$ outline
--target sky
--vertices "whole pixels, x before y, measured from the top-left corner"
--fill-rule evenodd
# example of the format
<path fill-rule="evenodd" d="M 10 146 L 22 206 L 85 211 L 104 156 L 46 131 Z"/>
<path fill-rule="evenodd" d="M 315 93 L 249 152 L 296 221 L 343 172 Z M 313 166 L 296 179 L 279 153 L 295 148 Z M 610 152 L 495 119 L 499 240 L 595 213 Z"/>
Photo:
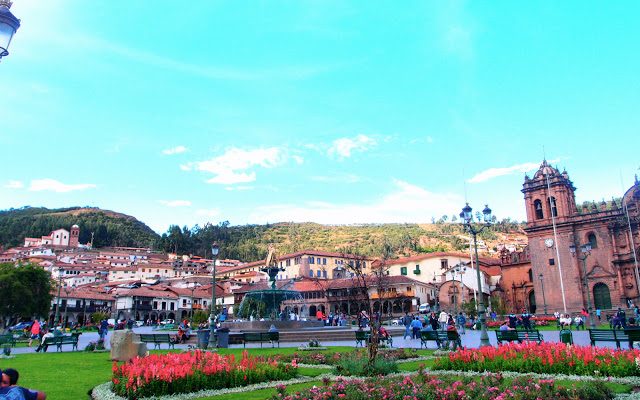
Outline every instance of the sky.
<path fill-rule="evenodd" d="M 522 185 L 525 173 L 533 174 L 544 158 L 568 172 L 576 187 L 577 202 L 617 198 L 632 185 L 640 164 L 638 153 L 640 118 L 640 54 L 638 50 L 640 2 L 516 2 L 509 0 L 487 2 L 441 1 L 235 1 L 15 0 L 11 10 L 22 22 L 0 67 L 0 209 L 34 206 L 54 207 L 93 206 L 133 215 L 161 234 L 172 224 L 192 226 L 227 221 L 234 225 L 296 221 L 334 224 L 428 222 L 443 215 L 458 215 L 466 200 L 476 211 L 488 204 L 497 218 L 525 219 Z"/>

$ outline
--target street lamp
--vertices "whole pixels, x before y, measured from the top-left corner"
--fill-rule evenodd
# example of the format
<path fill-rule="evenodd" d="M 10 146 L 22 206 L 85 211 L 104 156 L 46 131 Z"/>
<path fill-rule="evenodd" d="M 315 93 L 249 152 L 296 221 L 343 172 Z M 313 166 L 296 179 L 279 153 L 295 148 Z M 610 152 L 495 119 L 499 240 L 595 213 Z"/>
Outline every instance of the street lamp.
<path fill-rule="evenodd" d="M 580 245 L 579 252 L 574 243 L 569 246 L 571 254 L 581 260 L 583 265 L 583 284 L 586 292 L 587 300 L 587 309 L 589 316 L 590 329 L 595 329 L 595 322 L 593 317 L 588 280 L 586 265 L 586 260 L 590 253 L 592 248 L 590 243 Z"/>
<path fill-rule="evenodd" d="M 9 10 L 12 4 L 11 0 L 0 0 L 0 60 L 9 54 L 8 50 L 12 37 L 20 26 L 20 20 L 13 15 Z"/>
<path fill-rule="evenodd" d="M 219 251 L 219 246 L 214 242 L 211 247 L 213 261 L 212 272 L 212 296 L 210 318 L 210 327 L 209 348 L 214 349 L 212 348 L 217 347 L 217 341 L 214 335 L 215 330 L 216 314 L 216 309 L 215 311 L 216 303 L 216 261 Z"/>
<path fill-rule="evenodd" d="M 544 286 L 544 282 L 543 278 L 544 278 L 542 273 L 539 274 L 539 279 L 541 283 L 542 292 L 544 309 L 544 314 L 547 315 L 547 306 L 545 293 Z"/>
<path fill-rule="evenodd" d="M 467 203 L 460 214 L 460 217 L 463 222 L 464 226 L 473 236 L 475 252 L 478 292 L 479 301 L 478 308 L 478 314 L 481 332 L 480 339 L 480 346 L 489 346 L 490 342 L 486 328 L 486 310 L 485 306 L 484 293 L 482 289 L 482 284 L 479 261 L 477 241 L 477 235 L 492 224 L 492 210 L 486 205 L 482 212 L 483 216 L 483 220 L 478 222 L 479 226 L 474 224 L 472 210 L 468 203 Z"/>
<path fill-rule="evenodd" d="M 436 282 L 436 276 L 434 271 L 433 284 L 435 287 L 436 294 L 435 297 L 435 305 L 434 303 L 435 308 L 435 312 L 439 312 L 440 311 L 439 306 L 439 298 L 440 284 L 439 286 Z"/>
<path fill-rule="evenodd" d="M 61 266 L 58 270 L 59 274 L 58 289 L 56 304 L 56 310 L 53 322 L 54 326 L 59 317 L 59 312 L 61 299 L 62 277 L 64 270 Z"/>
<path fill-rule="evenodd" d="M 191 304 L 190 315 L 190 319 L 193 320 L 194 300 L 194 298 L 195 282 L 191 288 Z"/>
<path fill-rule="evenodd" d="M 65 306 L 63 321 L 63 328 L 66 328 L 68 323 L 68 309 L 69 299 L 69 295 L 71 292 L 71 288 L 67 286 L 65 286 L 64 291 L 66 295 L 66 299 Z"/>

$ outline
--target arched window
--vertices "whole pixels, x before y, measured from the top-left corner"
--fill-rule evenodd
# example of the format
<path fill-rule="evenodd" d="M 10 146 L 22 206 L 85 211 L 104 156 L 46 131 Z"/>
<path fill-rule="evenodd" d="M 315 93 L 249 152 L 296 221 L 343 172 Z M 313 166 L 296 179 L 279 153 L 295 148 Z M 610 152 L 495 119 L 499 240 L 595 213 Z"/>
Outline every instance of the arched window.
<path fill-rule="evenodd" d="M 597 240 L 596 235 L 592 232 L 588 234 L 587 239 L 592 249 L 598 248 L 597 247 Z"/>
<path fill-rule="evenodd" d="M 553 217 L 557 217 L 557 210 L 556 201 L 555 197 L 550 197 L 548 200 L 550 211 L 551 209 L 551 214 Z"/>
<path fill-rule="evenodd" d="M 543 219 L 544 217 L 543 213 L 542 202 L 539 200 L 535 200 L 533 204 L 534 204 L 535 216 L 536 219 Z"/>

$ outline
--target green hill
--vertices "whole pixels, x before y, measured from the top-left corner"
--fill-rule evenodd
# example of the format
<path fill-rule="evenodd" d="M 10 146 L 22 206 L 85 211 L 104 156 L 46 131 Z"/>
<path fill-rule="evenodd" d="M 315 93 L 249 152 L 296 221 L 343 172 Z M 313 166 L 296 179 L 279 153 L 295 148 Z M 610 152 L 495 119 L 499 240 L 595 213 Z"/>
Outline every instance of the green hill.
<path fill-rule="evenodd" d="M 119 246 L 146 247 L 155 245 L 159 237 L 151 228 L 131 216 L 97 208 L 83 207 L 76 207 L 56 209 L 50 209 L 39 207 L 22 207 L 24 208 L 0 211 L 0 246 L 9 247 L 22 245 L 25 237 L 38 237 L 49 234 L 53 230 L 61 228 L 69 230 L 76 223 L 80 228 L 80 243 L 86 243 L 91 241 L 91 234 L 94 234 L 93 247 Z"/>

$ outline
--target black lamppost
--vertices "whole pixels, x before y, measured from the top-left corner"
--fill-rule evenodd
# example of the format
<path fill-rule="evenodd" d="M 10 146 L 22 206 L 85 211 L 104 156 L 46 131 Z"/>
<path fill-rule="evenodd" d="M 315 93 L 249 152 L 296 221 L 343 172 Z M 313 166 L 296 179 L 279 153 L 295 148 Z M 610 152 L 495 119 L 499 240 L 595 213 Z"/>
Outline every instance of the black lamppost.
<path fill-rule="evenodd" d="M 460 217 L 463 222 L 464 226 L 473 236 L 474 246 L 475 250 L 478 293 L 478 315 L 481 328 L 480 342 L 480 346 L 489 346 L 490 342 L 486 328 L 486 310 L 485 306 L 484 293 L 482 289 L 482 282 L 480 270 L 477 241 L 477 235 L 492 224 L 492 210 L 486 205 L 482 212 L 483 216 L 483 221 L 478 221 L 475 225 L 473 219 L 472 209 L 467 203 L 460 214 Z"/>
<path fill-rule="evenodd" d="M 547 306 L 545 293 L 544 284 L 544 279 L 542 272 L 541 274 L 540 272 L 539 277 L 541 284 L 542 294 L 543 298 L 544 314 L 547 315 Z"/>
<path fill-rule="evenodd" d="M 440 311 L 439 302 L 439 297 L 440 285 L 437 283 L 435 273 L 434 274 L 433 280 L 433 284 L 435 287 L 435 305 L 434 303 L 435 308 L 435 312 L 439 312 Z"/>
<path fill-rule="evenodd" d="M 215 335 L 214 336 L 216 325 L 216 261 L 219 251 L 219 246 L 214 242 L 211 247 L 213 261 L 212 270 L 212 296 L 210 318 L 210 327 L 209 348 L 214 349 L 217 345 L 217 341 Z"/>
<path fill-rule="evenodd" d="M 595 322 L 593 317 L 588 280 L 586 265 L 586 260 L 590 253 L 592 248 L 590 243 L 580 245 L 579 249 L 579 253 L 574 243 L 569 246 L 571 254 L 581 260 L 583 265 L 583 284 L 586 292 L 587 302 L 587 309 L 589 316 L 590 329 L 595 329 Z"/>
<path fill-rule="evenodd" d="M 64 271 L 65 270 L 61 267 L 60 266 L 58 270 L 59 274 L 58 291 L 57 295 L 56 306 L 56 310 L 53 322 L 54 327 L 58 319 L 60 314 L 59 310 L 60 308 L 61 298 L 62 278 Z"/>
<path fill-rule="evenodd" d="M 9 54 L 8 48 L 15 33 L 20 26 L 20 20 L 13 15 L 9 10 L 12 4 L 11 0 L 0 0 L 0 60 Z"/>

